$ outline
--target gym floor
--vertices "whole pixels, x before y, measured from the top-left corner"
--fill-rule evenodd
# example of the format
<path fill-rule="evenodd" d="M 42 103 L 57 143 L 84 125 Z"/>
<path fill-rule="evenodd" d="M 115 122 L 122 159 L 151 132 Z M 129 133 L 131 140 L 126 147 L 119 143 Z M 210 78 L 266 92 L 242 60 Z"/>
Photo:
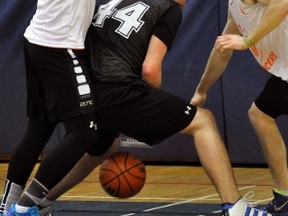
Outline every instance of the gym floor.
<path fill-rule="evenodd" d="M 143 215 L 148 216 L 156 216 L 199 215 L 219 215 L 221 202 L 219 197 L 214 187 L 200 166 L 160 165 L 146 165 L 147 178 L 143 189 L 136 196 L 126 199 L 120 199 L 111 197 L 104 191 L 99 182 L 99 169 L 97 168 L 81 183 L 63 195 L 53 206 L 53 215 L 58 216 L 94 215 L 109 216 L 139 216 Z M 272 182 L 268 168 L 234 168 L 235 177 L 237 182 L 240 193 L 244 197 L 250 202 L 260 205 L 265 204 L 272 199 Z M 7 163 L 0 163 L 0 187 L 3 189 L 8 165 Z M 38 166 L 38 164 L 32 174 L 33 175 Z"/>

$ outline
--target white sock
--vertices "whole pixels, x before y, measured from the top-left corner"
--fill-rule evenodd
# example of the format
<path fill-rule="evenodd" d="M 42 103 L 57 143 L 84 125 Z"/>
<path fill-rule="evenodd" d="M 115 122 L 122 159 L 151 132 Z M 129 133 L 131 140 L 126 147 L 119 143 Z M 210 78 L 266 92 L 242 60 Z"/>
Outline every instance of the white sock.
<path fill-rule="evenodd" d="M 15 207 L 16 212 L 19 213 L 26 213 L 28 211 L 29 207 L 19 206 L 21 205 L 16 204 Z"/>

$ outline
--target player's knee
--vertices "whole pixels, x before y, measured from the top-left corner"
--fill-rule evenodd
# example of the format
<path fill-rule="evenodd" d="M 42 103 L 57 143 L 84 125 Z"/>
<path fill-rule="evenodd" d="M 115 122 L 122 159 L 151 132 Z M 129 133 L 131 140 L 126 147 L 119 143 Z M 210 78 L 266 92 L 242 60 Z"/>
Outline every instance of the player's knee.
<path fill-rule="evenodd" d="M 118 134 L 114 133 L 109 133 L 111 132 L 105 131 L 103 134 L 103 131 L 99 130 L 97 134 L 97 138 L 93 144 L 88 150 L 87 153 L 93 156 L 102 156 L 108 152 L 111 153 L 116 149 L 118 144 L 117 142 L 115 143 L 114 141 L 117 136 L 118 138 Z M 114 142 L 114 146 L 113 144 Z"/>
<path fill-rule="evenodd" d="M 197 111 L 199 115 L 198 118 L 199 116 L 199 121 L 201 125 L 211 124 L 215 124 L 216 123 L 215 120 L 214 116 L 210 110 L 206 109 L 198 109 L 198 111 Z"/>
<path fill-rule="evenodd" d="M 194 134 L 196 131 L 201 130 L 207 127 L 210 127 L 216 124 L 216 122 L 214 116 L 210 110 L 201 108 L 197 108 L 197 111 L 195 116 L 190 125 L 184 130 L 182 131 L 185 133 Z"/>
<path fill-rule="evenodd" d="M 105 142 L 102 138 L 101 140 L 97 139 L 92 146 L 90 146 L 87 152 L 89 155 L 94 156 L 103 156 L 109 149 L 112 145 L 113 144 L 113 140 L 109 139 L 108 138 Z"/>
<path fill-rule="evenodd" d="M 272 117 L 262 111 L 253 103 L 250 108 L 248 112 L 249 119 L 252 125 L 258 127 L 264 127 L 268 124 L 275 124 L 275 118 Z"/>

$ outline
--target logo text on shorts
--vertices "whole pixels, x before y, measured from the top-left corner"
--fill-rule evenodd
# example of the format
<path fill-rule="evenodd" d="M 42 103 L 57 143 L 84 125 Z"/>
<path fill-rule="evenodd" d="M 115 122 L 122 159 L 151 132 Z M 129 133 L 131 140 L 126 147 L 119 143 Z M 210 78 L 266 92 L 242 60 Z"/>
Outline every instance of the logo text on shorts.
<path fill-rule="evenodd" d="M 86 101 L 80 102 L 80 107 L 86 107 L 92 105 L 93 105 L 93 100 L 88 100 Z"/>

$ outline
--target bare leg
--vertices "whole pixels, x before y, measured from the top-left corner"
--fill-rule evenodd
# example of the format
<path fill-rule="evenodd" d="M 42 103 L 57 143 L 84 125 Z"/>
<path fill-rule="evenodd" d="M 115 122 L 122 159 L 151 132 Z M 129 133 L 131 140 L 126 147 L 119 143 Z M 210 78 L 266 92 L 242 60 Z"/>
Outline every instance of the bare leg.
<path fill-rule="evenodd" d="M 253 126 L 260 141 L 261 146 L 265 155 L 275 187 L 279 189 L 288 190 L 288 179 L 287 160 L 287 156 L 286 147 L 283 139 L 276 123 L 274 119 L 267 115 L 257 108 L 254 102 L 249 110 L 249 116 L 252 126 Z"/>
<path fill-rule="evenodd" d="M 73 168 L 56 186 L 51 189 L 45 198 L 50 201 L 54 201 L 66 192 L 75 186 L 88 176 L 97 166 L 101 164 L 104 159 L 110 155 L 118 148 L 119 144 L 119 140 L 117 139 L 116 139 L 113 144 L 110 148 L 104 155 L 100 156 L 92 156 L 88 154 L 85 154 Z"/>
<path fill-rule="evenodd" d="M 228 154 L 224 144 L 217 128 L 217 126 L 213 116 L 211 112 L 207 110 L 202 108 L 198 108 L 196 115 L 191 123 L 187 128 L 182 131 L 183 133 L 193 135 L 196 147 L 197 152 L 205 172 L 215 186 L 221 198 L 223 203 L 234 203 L 238 201 L 241 196 L 237 188 L 236 183 Z"/>

